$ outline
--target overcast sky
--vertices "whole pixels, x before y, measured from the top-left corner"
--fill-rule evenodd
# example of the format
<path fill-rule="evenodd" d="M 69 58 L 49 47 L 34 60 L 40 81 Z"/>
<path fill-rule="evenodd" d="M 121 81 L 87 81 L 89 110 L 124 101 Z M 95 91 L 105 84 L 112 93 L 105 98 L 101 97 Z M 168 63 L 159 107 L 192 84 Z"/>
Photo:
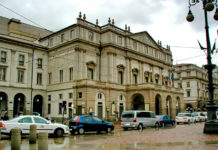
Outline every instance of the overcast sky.
<path fill-rule="evenodd" d="M 99 25 L 107 24 L 108 17 L 115 20 L 115 25 L 123 29 L 126 24 L 131 27 L 131 32 L 136 32 L 147 31 L 153 38 L 156 41 L 160 40 L 164 46 L 170 45 L 173 56 L 173 64 L 188 63 L 192 63 L 201 66 L 207 63 L 206 59 L 206 55 L 199 47 L 197 40 L 199 40 L 204 47 L 206 47 L 204 16 L 203 14 L 202 3 L 200 3 L 191 8 L 196 19 L 191 23 L 187 22 L 186 18 L 188 11 L 188 0 L 0 0 L 0 15 L 9 18 L 15 18 L 29 24 L 38 25 L 31 23 L 34 22 L 50 31 L 56 31 L 75 23 L 79 13 L 86 14 L 86 20 L 95 23 L 97 18 L 99 21 Z M 212 47 L 216 37 L 217 39 L 218 21 L 212 19 L 216 9 L 208 14 L 210 31 L 211 48 Z M 218 66 L 218 54 L 214 54 L 212 62 Z M 25 17 L 25 18 L 15 14 L 17 13 Z M 25 19 L 26 17 L 33 22 L 31 22 Z M 9 10 L 4 7 L 6 7 L 12 10 Z M 215 45 L 218 49 L 218 44 Z"/>

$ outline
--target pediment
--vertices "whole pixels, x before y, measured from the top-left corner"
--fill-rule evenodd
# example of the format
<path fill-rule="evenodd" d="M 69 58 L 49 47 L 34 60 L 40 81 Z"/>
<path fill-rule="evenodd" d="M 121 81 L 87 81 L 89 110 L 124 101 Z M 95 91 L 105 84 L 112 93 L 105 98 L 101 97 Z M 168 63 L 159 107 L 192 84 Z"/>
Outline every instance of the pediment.
<path fill-rule="evenodd" d="M 146 44 L 147 45 L 157 48 L 159 48 L 158 44 L 157 44 L 153 38 L 151 37 L 149 33 L 145 31 L 146 32 L 142 32 L 136 33 L 130 36 L 133 38 L 141 42 Z"/>

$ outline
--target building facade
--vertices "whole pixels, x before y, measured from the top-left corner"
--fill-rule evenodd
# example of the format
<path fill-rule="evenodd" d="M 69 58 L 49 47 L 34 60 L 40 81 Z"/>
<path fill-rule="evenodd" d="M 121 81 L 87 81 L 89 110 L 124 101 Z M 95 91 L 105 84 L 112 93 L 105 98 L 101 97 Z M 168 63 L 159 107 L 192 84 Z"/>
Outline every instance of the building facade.
<path fill-rule="evenodd" d="M 183 90 L 172 85 L 169 76 L 173 71 L 172 54 L 168 45 L 167 48 L 162 47 L 160 42 L 156 43 L 147 32 L 132 33 L 129 27 L 125 26 L 125 30 L 115 26 L 114 20 L 109 18 L 107 25 L 99 26 L 97 19 L 96 24 L 86 21 L 86 17 L 80 14 L 76 23 L 59 31 L 49 34 L 38 40 L 38 44 L 31 42 L 28 46 L 17 43 L 19 42 L 9 43 L 1 40 L 3 46 L 1 46 L 2 51 L 8 50 L 7 55 L 7 74 L 11 75 L 0 82 L 6 85 L 0 87 L 1 93 L 5 94 L 7 98 L 3 98 L 6 104 L 4 104 L 11 117 L 15 115 L 19 111 L 23 111 L 27 114 L 36 111 L 45 117 L 49 116 L 56 119 L 66 118 L 70 118 L 74 115 L 88 114 L 91 113 L 104 119 L 113 120 L 117 115 L 119 118 L 122 111 L 131 109 L 138 110 L 148 110 L 153 111 L 157 114 L 168 114 L 173 117 L 179 112 L 184 110 Z M 25 66 L 21 67 L 22 73 L 18 72 L 20 68 L 19 61 L 25 59 Z M 21 85 L 19 75 L 23 78 L 23 82 Z M 20 52 L 25 56 L 19 56 Z M 22 46 L 17 49 L 17 45 Z M 20 110 L 19 104 L 22 106 Z M 3 101 L 2 104 L 1 108 L 3 108 Z"/>
<path fill-rule="evenodd" d="M 164 48 L 153 40 L 151 36 L 146 32 L 134 33 L 130 33 L 130 27 L 125 26 L 124 30 L 115 26 L 113 20 L 108 19 L 108 24 L 101 26 L 98 25 L 98 19 L 95 24 L 86 21 L 86 17 L 80 14 L 76 24 L 72 25 L 50 35 L 40 39 L 39 43 L 49 48 L 48 53 L 48 83 L 47 87 L 48 103 L 48 112 L 53 117 L 62 117 L 62 105 L 66 110 L 64 116 L 70 117 L 74 114 L 86 114 L 91 113 L 105 119 L 114 119 L 117 113 L 119 115 L 125 110 L 134 109 L 149 110 L 153 111 L 157 114 L 168 114 L 174 117 L 177 111 L 182 111 L 184 107 L 183 98 L 183 91 L 179 88 L 172 87 L 169 83 L 168 75 L 172 72 L 172 54 L 169 48 Z"/>
<path fill-rule="evenodd" d="M 179 65 L 174 65 L 175 71 L 175 86 L 183 88 L 184 92 L 184 98 L 185 108 L 187 109 L 188 107 L 193 110 L 197 111 L 198 110 L 206 110 L 206 108 L 205 107 L 208 101 L 208 97 L 209 97 L 207 86 L 208 86 L 208 77 L 207 70 L 206 70 L 202 67 L 203 68 L 196 66 L 198 65 L 190 64 L 177 64 Z M 215 89 L 214 92 L 214 99 L 216 102 L 217 103 L 218 94 L 217 89 L 218 81 L 218 77 L 214 72 L 213 77 L 213 81 Z"/>
<path fill-rule="evenodd" d="M 33 42 L 34 41 L 40 38 L 40 36 L 44 36 L 49 34 L 52 32 L 29 25 L 22 23 L 18 20 L 14 19 L 9 19 L 2 17 L 0 17 L 0 76 L 0 114 L 2 118 L 6 114 L 8 114 L 10 118 L 15 116 L 19 114 L 19 113 L 30 114 L 31 111 L 42 111 L 44 107 L 43 103 L 43 98 L 47 96 L 46 92 L 47 66 L 47 48 Z"/>

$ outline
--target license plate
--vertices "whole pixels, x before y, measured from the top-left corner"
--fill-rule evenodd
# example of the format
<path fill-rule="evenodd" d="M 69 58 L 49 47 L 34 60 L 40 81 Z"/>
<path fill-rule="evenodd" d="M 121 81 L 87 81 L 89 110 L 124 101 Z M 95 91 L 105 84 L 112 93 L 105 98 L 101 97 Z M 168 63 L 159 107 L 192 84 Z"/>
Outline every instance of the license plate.
<path fill-rule="evenodd" d="M 125 123 L 126 126 L 130 126 L 130 123 Z"/>

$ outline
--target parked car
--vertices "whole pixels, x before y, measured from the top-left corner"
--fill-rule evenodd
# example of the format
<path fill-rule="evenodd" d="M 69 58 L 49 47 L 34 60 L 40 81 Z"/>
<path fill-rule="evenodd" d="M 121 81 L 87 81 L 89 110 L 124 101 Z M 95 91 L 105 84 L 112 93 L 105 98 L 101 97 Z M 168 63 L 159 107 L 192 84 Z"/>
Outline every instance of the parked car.
<path fill-rule="evenodd" d="M 62 137 L 65 134 L 69 134 L 69 127 L 65 125 L 58 123 L 52 123 L 44 118 L 39 116 L 29 115 L 22 115 L 7 121 L 2 121 L 0 122 L 1 132 L 2 134 L 6 134 L 11 135 L 11 130 L 14 128 L 18 128 L 21 130 L 21 134 L 23 135 L 25 134 L 29 134 L 30 129 L 30 125 L 35 124 L 36 126 L 36 132 L 38 133 L 42 131 L 44 132 L 48 132 L 48 134 L 50 134 L 54 135 L 58 137 Z"/>
<path fill-rule="evenodd" d="M 75 134 L 73 133 L 78 132 L 80 134 L 84 134 L 86 132 L 97 131 L 99 134 L 102 131 L 104 131 L 108 133 L 112 132 L 114 130 L 114 126 L 113 123 L 109 122 L 103 120 L 98 117 L 90 115 L 84 115 L 80 116 L 76 116 L 70 121 L 69 126 L 71 134 Z"/>
<path fill-rule="evenodd" d="M 204 115 L 206 119 L 205 122 L 207 119 L 207 112 L 202 112 Z"/>
<path fill-rule="evenodd" d="M 205 114 L 204 114 L 201 112 L 192 112 L 192 116 L 195 118 L 196 122 L 206 121 L 206 117 Z"/>
<path fill-rule="evenodd" d="M 159 126 L 164 127 L 164 126 L 169 124 L 173 126 L 175 125 L 175 119 L 170 118 L 168 115 L 156 115 L 156 118 L 158 118 Z"/>
<path fill-rule="evenodd" d="M 177 124 L 182 123 L 186 123 L 190 124 L 191 123 L 196 122 L 196 120 L 194 116 L 193 117 L 191 113 L 178 113 L 177 117 L 176 115 L 176 120 Z"/>
<path fill-rule="evenodd" d="M 127 130 L 129 128 L 133 128 L 144 129 L 142 128 L 150 126 L 153 127 L 157 127 L 159 126 L 158 119 L 156 118 L 154 113 L 150 111 L 145 111 L 141 110 L 143 111 L 137 110 L 129 110 L 131 111 L 126 111 L 122 112 L 121 119 L 121 128 L 122 126 L 124 130 Z"/>
<path fill-rule="evenodd" d="M 216 111 L 216 114 L 218 120 L 218 111 Z"/>

